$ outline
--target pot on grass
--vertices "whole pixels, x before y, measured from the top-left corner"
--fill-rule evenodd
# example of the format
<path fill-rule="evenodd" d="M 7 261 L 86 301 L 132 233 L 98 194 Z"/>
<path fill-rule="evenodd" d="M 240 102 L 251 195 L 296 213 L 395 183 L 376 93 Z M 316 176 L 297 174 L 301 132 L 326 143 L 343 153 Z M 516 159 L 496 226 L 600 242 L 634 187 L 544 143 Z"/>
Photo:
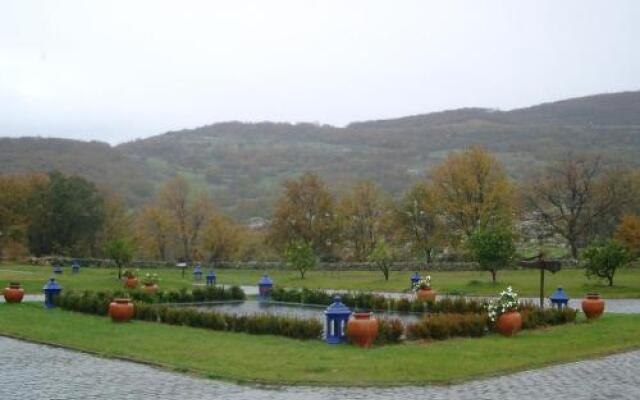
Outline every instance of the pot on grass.
<path fill-rule="evenodd" d="M 416 292 L 416 298 L 421 301 L 426 302 L 434 302 L 436 298 L 436 291 L 431 288 L 427 288 L 423 289 L 418 289 Z"/>
<path fill-rule="evenodd" d="M 21 284 L 16 282 L 11 282 L 8 286 L 4 288 L 3 294 L 6 302 L 9 303 L 20 303 L 24 296 L 24 290 Z"/>
<path fill-rule="evenodd" d="M 605 307 L 605 303 L 598 293 L 588 293 L 585 297 L 582 302 L 582 309 L 588 319 L 594 319 L 599 317 L 603 314 Z"/>
<path fill-rule="evenodd" d="M 124 287 L 128 289 L 133 289 L 137 288 L 138 284 L 138 279 L 135 277 L 127 277 L 124 281 Z"/>
<path fill-rule="evenodd" d="M 356 312 L 348 322 L 347 327 L 347 335 L 352 342 L 361 347 L 366 348 L 370 348 L 378 335 L 378 320 L 369 312 Z"/>
<path fill-rule="evenodd" d="M 111 318 L 114 322 L 125 322 L 129 321 L 133 318 L 134 314 L 134 305 L 129 299 L 125 298 L 116 298 L 110 303 L 108 313 Z"/>
<path fill-rule="evenodd" d="M 158 285 L 154 283 L 144 283 L 143 288 L 142 286 L 142 291 L 147 294 L 152 295 L 156 293 L 158 289 Z"/>
<path fill-rule="evenodd" d="M 504 336 L 511 336 L 518 332 L 522 327 L 522 316 L 518 311 L 514 310 L 510 310 L 503 313 L 497 318 L 496 325 L 498 331 Z"/>

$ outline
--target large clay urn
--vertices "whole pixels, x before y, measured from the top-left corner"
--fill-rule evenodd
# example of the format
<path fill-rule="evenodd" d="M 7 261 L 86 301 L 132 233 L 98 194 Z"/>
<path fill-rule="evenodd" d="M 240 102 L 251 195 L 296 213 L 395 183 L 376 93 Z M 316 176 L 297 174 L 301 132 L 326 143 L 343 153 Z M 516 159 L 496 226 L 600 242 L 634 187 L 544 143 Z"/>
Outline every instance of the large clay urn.
<path fill-rule="evenodd" d="M 599 317 L 603 314 L 605 307 L 605 303 L 598 293 L 588 293 L 582 302 L 582 309 L 588 319 L 594 319 Z"/>
<path fill-rule="evenodd" d="M 348 322 L 347 327 L 347 335 L 352 342 L 361 347 L 368 348 L 372 346 L 374 341 L 378 335 L 378 320 L 368 312 L 362 312 L 358 313 L 354 313 L 352 317 Z"/>
<path fill-rule="evenodd" d="M 24 290 L 21 284 L 16 282 L 12 282 L 6 287 L 3 292 L 6 303 L 20 303 L 24 296 Z"/>
<path fill-rule="evenodd" d="M 154 283 L 145 283 L 143 287 L 142 286 L 142 291 L 147 294 L 152 295 L 156 293 L 158 289 L 158 285 Z"/>
<path fill-rule="evenodd" d="M 137 288 L 138 284 L 138 279 L 135 277 L 126 277 L 124 281 L 124 287 L 128 289 L 133 289 Z"/>
<path fill-rule="evenodd" d="M 497 320 L 496 325 L 497 328 L 500 333 L 505 336 L 512 336 L 520 330 L 522 326 L 522 317 L 519 312 L 514 310 L 510 310 L 500 315 Z"/>
<path fill-rule="evenodd" d="M 428 288 L 424 289 L 418 289 L 416 292 L 416 298 L 421 301 L 426 302 L 434 302 L 436 298 L 436 291 L 431 288 Z"/>
<path fill-rule="evenodd" d="M 134 305 L 129 299 L 123 298 L 115 298 L 109 306 L 109 315 L 114 322 L 126 322 L 131 320 L 134 315 Z"/>

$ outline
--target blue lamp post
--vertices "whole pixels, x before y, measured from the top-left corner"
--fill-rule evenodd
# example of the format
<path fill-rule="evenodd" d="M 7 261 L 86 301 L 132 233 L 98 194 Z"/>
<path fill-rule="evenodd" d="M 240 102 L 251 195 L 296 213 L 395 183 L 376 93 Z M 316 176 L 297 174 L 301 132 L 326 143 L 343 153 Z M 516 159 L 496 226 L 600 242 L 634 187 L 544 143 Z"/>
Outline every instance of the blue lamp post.
<path fill-rule="evenodd" d="M 341 296 L 335 296 L 334 301 L 325 311 L 326 322 L 325 329 L 326 343 L 331 344 L 338 344 L 346 342 L 346 326 L 352 312 L 346 305 L 341 302 Z"/>
<path fill-rule="evenodd" d="M 552 306 L 561 309 L 568 306 L 569 297 L 567 296 L 562 287 L 558 287 L 552 294 L 549 298 L 552 304 Z"/>
<path fill-rule="evenodd" d="M 197 264 L 194 269 L 193 274 L 194 278 L 196 281 L 200 281 L 202 277 L 202 270 L 200 265 L 198 264 Z"/>
<path fill-rule="evenodd" d="M 209 271 L 206 277 L 206 282 L 207 286 L 212 286 L 216 284 L 216 273 L 213 271 Z"/>
<path fill-rule="evenodd" d="M 266 274 L 258 281 L 259 297 L 260 301 L 267 301 L 270 299 L 271 293 L 273 286 L 273 280 Z"/>
<path fill-rule="evenodd" d="M 420 273 L 416 272 L 410 277 L 411 284 L 411 288 L 414 288 L 418 283 L 421 279 Z"/>
<path fill-rule="evenodd" d="M 78 273 L 80 269 L 80 265 L 78 261 L 77 260 L 73 260 L 71 266 L 73 274 L 74 273 Z"/>
<path fill-rule="evenodd" d="M 60 264 L 56 262 L 56 263 L 53 264 L 53 273 L 58 274 L 62 274 L 63 272 L 63 270 Z"/>
<path fill-rule="evenodd" d="M 54 300 L 56 296 L 60 293 L 62 289 L 60 285 L 55 281 L 55 278 L 50 278 L 50 280 L 44 285 L 43 290 L 45 297 L 44 304 L 46 308 L 52 308 L 56 307 Z"/>

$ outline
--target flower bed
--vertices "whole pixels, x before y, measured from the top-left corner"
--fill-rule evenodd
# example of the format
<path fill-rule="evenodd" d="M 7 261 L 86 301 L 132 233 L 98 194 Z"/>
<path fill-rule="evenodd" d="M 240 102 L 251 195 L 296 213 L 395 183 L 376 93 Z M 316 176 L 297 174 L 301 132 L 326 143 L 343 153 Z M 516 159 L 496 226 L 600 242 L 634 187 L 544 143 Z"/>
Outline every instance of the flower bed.
<path fill-rule="evenodd" d="M 201 289 L 161 292 L 150 294 L 134 291 L 129 292 L 137 307 L 134 319 L 226 331 L 277 335 L 300 339 L 322 339 L 323 323 L 316 318 L 302 318 L 264 314 L 241 315 L 212 311 L 203 311 L 194 307 L 170 307 L 165 303 L 193 303 L 226 300 L 245 300 L 245 295 L 240 288 L 209 287 Z M 492 325 L 485 306 L 476 301 L 444 299 L 433 303 L 426 302 L 429 308 L 419 308 L 418 303 L 405 300 L 409 305 L 408 311 L 418 310 L 427 313 L 420 321 L 406 324 L 396 318 L 380 318 L 376 345 L 399 343 L 404 339 L 415 340 L 443 340 L 454 337 L 481 337 L 491 332 Z M 63 309 L 106 316 L 110 301 L 115 297 L 122 297 L 127 292 L 82 292 L 66 291 L 57 297 L 56 302 Z M 523 318 L 522 329 L 529 329 L 574 322 L 576 317 L 576 310 L 569 308 L 560 310 L 553 308 L 542 309 L 530 303 L 516 306 Z M 358 292 L 350 298 L 345 296 L 352 304 L 371 304 L 373 309 L 380 310 L 381 305 L 395 305 L 397 311 L 403 310 L 401 301 Z M 325 292 L 305 290 L 299 291 L 276 289 L 276 293 L 289 296 L 290 301 L 294 295 L 304 299 L 323 299 L 326 294 L 326 303 L 334 300 Z M 382 299 L 386 303 L 378 303 Z"/>
<path fill-rule="evenodd" d="M 353 309 L 364 309 L 374 311 L 384 311 L 431 313 L 470 313 L 477 314 L 485 311 L 485 306 L 482 301 L 460 297 L 439 299 L 433 302 L 403 298 L 397 299 L 364 292 L 348 292 L 341 295 L 342 302 Z M 323 290 L 274 288 L 271 295 L 273 300 L 286 302 L 306 304 L 328 305 L 332 303 L 334 294 Z"/>
<path fill-rule="evenodd" d="M 172 307 L 152 302 L 145 302 L 144 299 L 154 296 L 140 296 L 135 305 L 135 319 L 155 322 L 225 331 L 242 332 L 253 334 L 268 334 L 284 336 L 299 339 L 321 339 L 323 326 L 317 319 L 304 319 L 263 314 L 249 315 L 251 316 L 219 313 L 211 311 L 204 312 L 193 307 Z M 100 315 L 107 315 L 109 303 L 116 294 L 107 292 L 94 292 L 88 291 L 80 292 L 68 291 L 57 296 L 56 303 L 59 307 L 68 310 Z M 191 300 L 199 295 L 190 292 L 190 296 L 180 297 Z M 220 292 L 210 292 L 209 294 Z"/>

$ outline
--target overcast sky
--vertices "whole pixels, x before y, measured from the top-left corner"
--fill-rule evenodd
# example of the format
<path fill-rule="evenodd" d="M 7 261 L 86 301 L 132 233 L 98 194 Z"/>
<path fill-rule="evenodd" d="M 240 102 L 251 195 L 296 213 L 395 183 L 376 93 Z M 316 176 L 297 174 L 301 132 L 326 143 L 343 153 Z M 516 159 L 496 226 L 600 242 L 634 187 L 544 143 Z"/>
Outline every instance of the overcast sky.
<path fill-rule="evenodd" d="M 6 0 L 0 1 L 0 136 L 32 135 L 104 140 L 113 143 L 226 120 L 257 121 L 306 121 L 343 125 L 352 121 L 395 117 L 468 106 L 508 109 L 564 98 L 606 92 L 640 89 L 640 1 L 512 1 L 403 1 L 305 0 L 213 1 L 54 1 Z"/>

